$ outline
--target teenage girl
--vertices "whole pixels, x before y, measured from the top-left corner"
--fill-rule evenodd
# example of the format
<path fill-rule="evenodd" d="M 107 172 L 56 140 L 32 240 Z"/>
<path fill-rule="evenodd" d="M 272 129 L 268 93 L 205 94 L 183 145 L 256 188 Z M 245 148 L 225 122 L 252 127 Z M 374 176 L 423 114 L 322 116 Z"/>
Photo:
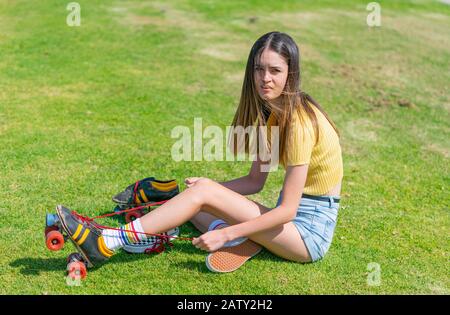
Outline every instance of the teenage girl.
<path fill-rule="evenodd" d="M 265 206 L 246 197 L 262 190 L 269 173 L 263 168 L 268 162 L 258 156 L 252 165 L 248 175 L 232 180 L 220 183 L 208 178 L 200 177 L 187 178 L 185 182 L 188 188 L 146 215 L 124 226 L 121 231 L 107 229 L 103 230 L 88 225 L 63 207 L 63 216 L 67 226 L 72 226 L 72 236 L 82 226 L 81 230 L 88 229 L 95 231 L 87 236 L 80 247 L 89 259 L 96 262 L 105 260 L 125 245 L 136 243 L 146 238 L 145 233 L 158 234 L 191 221 L 203 234 L 191 242 L 197 248 L 210 252 L 206 260 L 208 268 L 213 271 L 224 272 L 236 270 L 248 259 L 264 248 L 278 256 L 294 262 L 314 262 L 324 257 L 331 244 L 337 219 L 343 173 L 343 166 L 339 135 L 335 125 L 318 103 L 300 89 L 299 49 L 294 40 L 286 33 L 270 32 L 259 38 L 252 47 L 248 58 L 240 101 L 232 123 L 232 127 L 268 126 L 269 130 L 263 144 L 265 148 L 272 148 L 270 127 L 278 125 L 279 162 L 286 170 L 283 184 L 275 209 Z M 248 138 L 245 142 L 246 153 L 248 149 Z"/>

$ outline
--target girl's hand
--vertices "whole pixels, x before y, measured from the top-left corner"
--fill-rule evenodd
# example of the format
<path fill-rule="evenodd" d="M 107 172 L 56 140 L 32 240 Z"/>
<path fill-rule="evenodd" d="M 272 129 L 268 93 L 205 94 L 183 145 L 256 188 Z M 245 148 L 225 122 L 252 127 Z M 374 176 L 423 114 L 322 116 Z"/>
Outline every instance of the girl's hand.
<path fill-rule="evenodd" d="M 199 237 L 193 239 L 192 244 L 196 247 L 200 249 L 205 250 L 209 252 L 213 252 L 223 247 L 224 245 L 228 240 L 226 232 L 224 230 L 226 229 L 221 229 L 217 230 L 214 230 L 207 232 L 203 234 Z"/>
<path fill-rule="evenodd" d="M 204 178 L 202 177 L 190 177 L 185 179 L 185 183 L 188 187 L 188 188 L 193 186 L 199 179 Z"/>

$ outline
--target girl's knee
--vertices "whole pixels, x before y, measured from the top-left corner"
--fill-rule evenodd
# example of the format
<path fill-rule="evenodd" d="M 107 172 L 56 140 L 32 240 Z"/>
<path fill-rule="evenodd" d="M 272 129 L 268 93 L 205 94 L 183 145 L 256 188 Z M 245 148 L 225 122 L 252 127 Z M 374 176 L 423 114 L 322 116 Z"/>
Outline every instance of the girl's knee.
<path fill-rule="evenodd" d="M 205 197 L 207 197 L 210 192 L 215 188 L 214 183 L 213 181 L 207 178 L 201 178 L 191 187 L 190 188 L 196 195 L 204 201 Z"/>
<path fill-rule="evenodd" d="M 215 182 L 208 178 L 201 178 L 195 183 L 194 187 L 198 186 L 199 187 L 205 188 L 209 188 L 213 187 L 213 183 Z"/>

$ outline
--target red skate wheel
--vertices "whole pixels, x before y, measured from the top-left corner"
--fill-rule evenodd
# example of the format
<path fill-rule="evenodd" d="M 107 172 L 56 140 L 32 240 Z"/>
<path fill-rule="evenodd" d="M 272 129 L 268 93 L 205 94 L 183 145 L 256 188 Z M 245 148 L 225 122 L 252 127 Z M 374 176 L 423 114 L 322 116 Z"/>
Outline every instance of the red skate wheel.
<path fill-rule="evenodd" d="M 138 218 L 142 217 L 142 216 L 141 212 L 137 211 L 134 211 L 126 213 L 125 217 L 125 221 L 128 223 L 129 223 L 137 219 Z"/>
<path fill-rule="evenodd" d="M 45 229 L 45 235 L 46 237 L 48 233 L 52 231 L 58 231 L 58 227 L 56 226 L 47 226 Z"/>
<path fill-rule="evenodd" d="M 75 261 L 70 263 L 69 263 L 67 267 L 68 272 L 68 276 L 73 280 L 82 279 L 86 278 L 87 274 L 87 270 L 85 265 L 83 262 L 79 261 Z"/>
<path fill-rule="evenodd" d="M 51 231 L 47 234 L 46 239 L 46 245 L 48 249 L 53 251 L 57 251 L 63 248 L 64 244 L 64 238 L 62 234 L 58 231 Z"/>

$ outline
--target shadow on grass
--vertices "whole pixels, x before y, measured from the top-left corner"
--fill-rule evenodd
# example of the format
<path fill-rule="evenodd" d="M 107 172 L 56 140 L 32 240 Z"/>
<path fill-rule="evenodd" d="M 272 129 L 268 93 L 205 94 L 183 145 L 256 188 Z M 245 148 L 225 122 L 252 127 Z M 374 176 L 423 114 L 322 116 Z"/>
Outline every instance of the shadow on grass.
<path fill-rule="evenodd" d="M 14 268 L 20 268 L 20 274 L 27 275 L 38 276 L 42 272 L 53 272 L 57 271 L 62 272 L 67 270 L 67 264 L 65 259 L 57 258 L 20 258 L 10 263 L 10 266 Z M 172 262 L 171 265 L 176 268 L 181 268 L 190 272 L 195 271 L 202 273 L 208 274 L 212 273 L 206 266 L 204 259 L 200 260 L 192 258 L 187 261 L 180 261 Z M 152 259 L 159 254 L 130 254 L 126 252 L 121 252 L 114 256 L 107 262 L 105 264 L 125 264 L 129 262 Z M 207 253 L 199 250 L 194 247 L 189 243 L 178 243 L 172 248 L 167 250 L 164 254 L 169 255 L 173 252 L 181 252 L 189 257 L 196 256 L 202 253 L 206 259 Z M 283 261 L 283 259 L 276 257 L 266 250 L 264 250 L 249 261 L 262 259 L 277 262 Z M 103 264 L 88 270 L 88 272 L 94 272 L 102 267 L 104 264 Z"/>
<path fill-rule="evenodd" d="M 10 263 L 10 266 L 14 268 L 20 268 L 20 273 L 24 275 L 38 275 L 42 272 L 63 271 L 67 270 L 67 263 L 65 259 L 57 258 L 22 258 L 14 261 Z M 114 263 L 112 264 L 123 263 L 138 260 L 148 259 L 151 255 L 140 254 L 142 255 L 133 255 L 125 253 L 124 254 L 120 254 L 113 257 L 107 262 L 109 264 Z M 92 272 L 101 268 L 105 264 L 102 264 L 89 269 L 88 268 L 88 272 Z"/>
<path fill-rule="evenodd" d="M 20 268 L 20 273 L 24 275 L 38 275 L 42 272 L 64 271 L 67 270 L 67 262 L 65 258 L 46 258 L 31 257 L 27 258 L 22 258 L 11 261 L 10 266 L 14 268 Z M 94 272 L 99 269 L 105 264 L 122 264 L 136 261 L 152 259 L 158 255 L 157 253 L 143 254 L 132 254 L 124 251 L 120 251 L 106 262 L 88 270 L 88 272 Z M 188 241 L 181 241 L 173 240 L 173 247 L 166 245 L 166 250 L 163 254 L 168 256 L 172 252 L 181 252 L 185 255 L 190 256 L 198 255 L 201 251 L 196 248 Z M 199 233 L 196 231 L 192 224 L 189 223 L 182 226 L 184 233 L 183 237 L 187 237 L 198 236 Z M 76 251 L 75 247 L 68 242 L 66 246 L 71 246 L 74 252 Z M 194 265 L 192 269 L 196 269 L 199 267 Z"/>
<path fill-rule="evenodd" d="M 14 268 L 20 268 L 20 273 L 29 276 L 38 276 L 43 272 L 65 272 L 67 269 L 67 265 L 65 259 L 57 258 L 21 258 L 10 263 L 10 266 Z M 200 260 L 191 257 L 188 261 L 173 261 L 170 265 L 174 268 L 184 269 L 189 272 L 195 272 L 207 274 L 212 273 L 206 266 L 204 259 Z M 125 252 L 121 252 L 111 258 L 106 264 L 124 264 L 131 262 L 151 259 L 158 254 L 130 254 Z M 165 253 L 164 254 L 168 255 L 172 252 L 181 252 L 188 255 L 189 257 L 204 253 L 187 243 L 179 243 Z M 282 259 L 275 256 L 266 250 L 263 250 L 262 252 L 247 262 L 247 264 L 252 262 L 254 260 L 269 260 L 275 262 L 282 262 Z M 102 267 L 104 264 L 88 270 L 89 273 L 94 272 Z M 204 255 L 205 259 L 207 255 L 205 251 Z"/>
<path fill-rule="evenodd" d="M 10 266 L 14 268 L 20 268 L 20 273 L 24 275 L 38 275 L 42 272 L 63 271 L 67 270 L 67 261 L 63 258 L 38 258 L 35 257 L 31 258 L 23 258 L 17 259 L 10 263 Z M 92 272 L 101 268 L 106 264 L 122 264 L 136 261 L 152 259 L 158 255 L 157 253 L 143 254 L 132 254 L 124 251 L 120 251 L 106 262 L 88 270 L 88 272 Z M 166 245 L 166 250 L 163 254 L 168 256 L 172 252 L 181 252 L 189 256 L 198 254 L 200 251 L 190 244 L 185 242 L 183 243 L 174 241 L 173 247 Z M 75 253 L 75 249 L 72 245 L 74 251 Z"/>
<path fill-rule="evenodd" d="M 166 249 L 164 255 L 176 254 L 180 254 L 191 258 L 187 261 L 179 261 L 170 263 L 175 267 L 182 268 L 191 271 L 195 271 L 203 273 L 211 273 L 205 263 L 205 259 L 208 253 L 198 249 L 188 241 L 179 241 L 175 239 L 172 241 L 173 247 L 166 245 Z M 9 264 L 14 268 L 20 268 L 20 273 L 24 275 L 38 275 L 42 272 L 67 271 L 67 263 L 66 259 L 56 258 L 36 258 L 19 258 Z M 105 264 L 122 264 L 137 261 L 151 259 L 159 254 L 155 253 L 145 254 L 131 254 L 124 251 L 120 251 L 106 262 L 88 270 L 88 272 L 94 272 L 99 269 Z M 189 222 L 179 227 L 185 232 L 179 237 L 198 237 L 201 233 Z M 262 252 L 250 260 L 260 259 L 269 260 L 276 262 L 284 261 L 283 260 L 264 249 Z M 198 258 L 193 258 L 201 254 L 205 258 L 199 261 Z"/>
<path fill-rule="evenodd" d="M 62 259 L 54 258 L 45 259 L 43 258 L 22 258 L 14 261 L 10 263 L 10 266 L 14 268 L 21 268 L 20 273 L 24 275 L 38 275 L 42 272 L 57 271 L 66 270 L 66 265 Z"/>
<path fill-rule="evenodd" d="M 67 270 L 67 262 L 65 258 L 21 258 L 17 259 L 10 263 L 10 266 L 14 268 L 20 268 L 20 273 L 24 275 L 38 275 L 42 272 L 64 271 Z M 108 261 L 93 268 L 88 269 L 88 272 L 94 272 L 102 267 L 106 264 L 125 264 L 129 262 L 152 259 L 154 257 L 159 254 L 154 253 L 148 254 L 131 254 L 124 251 L 121 251 L 109 259 Z M 173 249 L 168 249 L 166 254 L 170 254 Z"/>

